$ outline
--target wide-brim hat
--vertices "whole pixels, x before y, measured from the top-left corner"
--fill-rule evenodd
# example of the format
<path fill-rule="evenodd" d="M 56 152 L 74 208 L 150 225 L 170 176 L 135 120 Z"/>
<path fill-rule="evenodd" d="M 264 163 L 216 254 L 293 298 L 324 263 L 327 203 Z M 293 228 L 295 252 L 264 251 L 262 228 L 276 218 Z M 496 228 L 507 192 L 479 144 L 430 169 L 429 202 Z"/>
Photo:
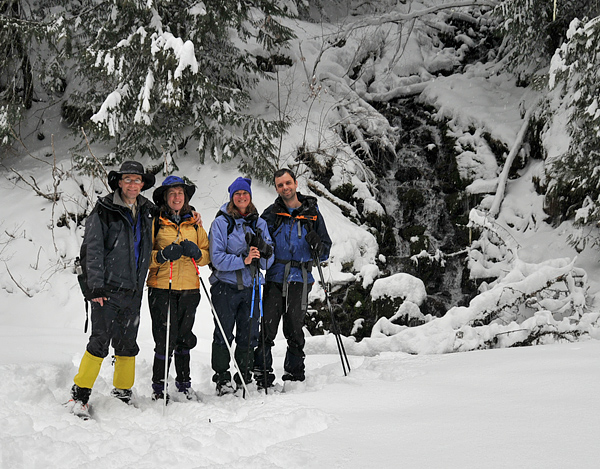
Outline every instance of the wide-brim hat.
<path fill-rule="evenodd" d="M 144 183 L 141 190 L 144 191 L 154 186 L 155 182 L 155 176 L 151 173 L 145 172 L 142 164 L 135 161 L 124 161 L 118 171 L 110 171 L 108 175 L 108 184 L 113 191 L 117 190 L 118 186 L 118 182 L 124 174 L 136 174 L 141 176 Z"/>
<path fill-rule="evenodd" d="M 191 199 L 195 192 L 196 186 L 187 183 L 180 177 L 171 175 L 171 176 L 166 177 L 161 186 L 157 187 L 153 193 L 152 197 L 155 204 L 159 206 L 165 202 L 165 194 L 169 188 L 173 187 L 182 186 L 187 196 L 188 201 Z"/>

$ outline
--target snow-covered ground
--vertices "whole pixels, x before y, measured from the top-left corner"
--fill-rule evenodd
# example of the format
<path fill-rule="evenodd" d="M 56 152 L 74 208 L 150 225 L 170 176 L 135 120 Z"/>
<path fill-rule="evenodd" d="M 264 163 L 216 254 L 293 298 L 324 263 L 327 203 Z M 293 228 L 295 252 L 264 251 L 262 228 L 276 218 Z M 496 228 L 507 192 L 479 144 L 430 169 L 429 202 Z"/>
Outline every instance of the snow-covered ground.
<path fill-rule="evenodd" d="M 64 195 L 57 205 L 37 195 L 13 172 L 3 168 L 0 179 L 0 333 L 0 469 L 85 468 L 313 467 L 502 468 L 596 468 L 600 425 L 600 335 L 597 327 L 599 282 L 598 252 L 591 247 L 578 254 L 568 243 L 569 225 L 553 228 L 543 223 L 542 198 L 533 190 L 532 179 L 543 174 L 542 162 L 531 162 L 518 180 L 511 180 L 495 226 L 510 240 L 513 257 L 493 268 L 505 269 L 500 286 L 534 287 L 534 274 L 573 266 L 586 272 L 588 332 L 580 342 L 448 354 L 444 352 L 476 348 L 493 334 L 506 339 L 518 334 L 519 324 L 474 329 L 465 326 L 465 319 L 499 300 L 494 285 L 470 308 L 453 308 L 444 320 L 435 320 L 417 328 L 395 330 L 389 323 L 385 333 L 358 343 L 345 339 L 352 371 L 344 377 L 333 336 L 307 337 L 307 381 L 282 394 L 216 397 L 211 381 L 210 346 L 213 328 L 209 304 L 203 294 L 194 330 L 200 341 L 192 353 L 192 380 L 201 402 L 172 402 L 164 416 L 162 406 L 149 398 L 153 347 L 147 303 L 142 306 L 134 408 L 108 397 L 112 384 L 110 357 L 105 361 L 90 401 L 95 417 L 87 423 L 69 414 L 63 407 L 88 338 L 83 332 L 84 306 L 71 266 L 81 241 L 81 228 L 50 228 L 58 213 L 82 211 L 85 201 L 77 186 L 81 183 L 89 194 L 106 190 L 99 181 L 75 175 L 58 186 Z M 464 75 L 434 79 L 427 84 L 421 98 L 438 108 L 467 150 L 461 156 L 462 169 L 482 179 L 479 186 L 495 187 L 500 169 L 476 136 L 460 133 L 471 124 L 486 129 L 510 146 L 522 125 L 521 107 L 535 101 L 508 77 L 482 66 L 469 69 Z M 332 262 L 324 269 L 326 280 L 334 283 L 352 278 L 341 266 L 353 261 L 357 280 L 370 285 L 377 278 L 375 238 L 346 219 L 339 208 L 322 198 L 318 199 L 333 241 Z M 72 142 L 51 110 L 46 112 L 46 134 L 55 134 L 54 146 L 29 134 L 30 151 L 4 156 L 2 163 L 46 191 L 53 192 L 52 161 L 55 153 L 62 171 L 72 168 L 68 149 Z M 208 227 L 219 207 L 227 198 L 226 187 L 239 175 L 233 165 L 197 164 L 192 157 L 177 160 L 181 172 L 199 186 L 192 202 Z M 254 203 L 262 211 L 276 196 L 272 187 L 253 182 Z M 543 309 L 529 321 L 566 328 L 570 323 L 548 315 Z M 565 137 L 558 131 L 548 135 L 545 142 L 549 154 L 564 146 Z M 276 374 L 281 376 L 285 345 L 280 333 L 274 352 Z M 417 282 L 403 281 L 378 284 L 378 292 L 395 289 L 418 288 Z M 320 131 L 325 126 L 321 118 L 330 98 L 324 95 L 311 126 Z M 284 141 L 284 155 L 294 153 L 301 129 Z M 303 47 L 310 65 L 320 49 Z M 296 76 L 296 102 L 307 89 Z M 574 286 L 571 297 L 576 304 L 583 293 Z M 308 134 L 309 143 L 323 137 L 317 131 Z M 418 303 L 422 293 L 415 290 L 408 300 Z M 325 71 L 335 70 L 333 60 L 322 65 Z M 210 271 L 204 268 L 201 275 L 206 283 Z M 316 287 L 312 294 L 321 298 L 324 292 Z M 308 192 L 306 181 L 301 179 L 301 191 Z M 481 206 L 490 207 L 492 195 Z"/>
<path fill-rule="evenodd" d="M 297 389 L 279 395 L 251 395 L 248 399 L 214 396 L 211 381 L 206 333 L 192 356 L 192 372 L 202 403 L 172 403 L 163 417 L 161 404 L 150 401 L 151 341 L 143 340 L 137 380 L 137 409 L 106 396 L 112 384 L 112 367 L 104 365 L 92 396 L 94 419 L 86 422 L 65 412 L 61 404 L 65 399 L 85 343 L 81 331 L 31 330 L 25 336 L 10 338 L 4 334 L 16 335 L 14 328 L 3 328 L 0 391 L 0 465 L 3 469 L 34 468 L 152 468 L 156 467 L 305 468 L 338 467 L 343 468 L 394 467 L 419 468 L 596 468 L 600 404 L 600 381 L 597 369 L 600 358 L 600 341 L 441 355 L 410 355 L 391 351 L 374 357 L 350 357 L 352 372 L 344 378 L 336 355 L 308 355 L 306 383 Z M 43 355 L 35 359 L 12 359 L 4 353 L 11 346 L 37 349 Z M 281 371 L 282 349 L 278 349 L 277 371 Z M 147 315 L 141 329 L 149 329 Z M 199 315 L 208 315 L 204 307 Z"/>

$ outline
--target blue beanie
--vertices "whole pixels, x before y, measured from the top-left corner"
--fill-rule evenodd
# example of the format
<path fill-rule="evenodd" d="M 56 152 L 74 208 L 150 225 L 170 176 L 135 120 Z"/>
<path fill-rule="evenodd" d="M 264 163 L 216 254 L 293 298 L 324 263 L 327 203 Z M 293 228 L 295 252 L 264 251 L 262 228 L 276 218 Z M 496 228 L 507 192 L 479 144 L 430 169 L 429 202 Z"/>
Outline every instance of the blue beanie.
<path fill-rule="evenodd" d="M 240 190 L 247 191 L 252 197 L 251 184 L 251 179 L 239 177 L 229 186 L 228 190 L 230 198 L 232 198 L 234 193 Z"/>

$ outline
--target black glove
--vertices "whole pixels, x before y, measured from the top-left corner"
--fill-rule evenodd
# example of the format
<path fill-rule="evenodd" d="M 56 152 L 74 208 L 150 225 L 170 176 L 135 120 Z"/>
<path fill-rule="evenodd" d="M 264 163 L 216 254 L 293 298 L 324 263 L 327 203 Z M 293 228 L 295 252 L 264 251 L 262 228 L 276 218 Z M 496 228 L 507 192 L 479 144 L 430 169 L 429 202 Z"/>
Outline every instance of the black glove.
<path fill-rule="evenodd" d="M 259 247 L 259 251 L 262 258 L 266 259 L 270 258 L 273 254 L 273 248 L 263 240 L 262 241 L 262 247 Z"/>
<path fill-rule="evenodd" d="M 195 260 L 201 259 L 202 253 L 198 246 L 193 242 L 189 240 L 183 240 L 181 243 L 182 249 L 183 247 L 182 255 L 189 257 Z"/>
<path fill-rule="evenodd" d="M 251 247 L 256 247 L 259 251 L 261 258 L 267 259 L 271 257 L 273 253 L 273 249 L 262 237 L 257 234 L 252 235 L 251 233 L 246 233 L 246 240 L 247 244 Z"/>
<path fill-rule="evenodd" d="M 322 252 L 323 246 L 320 238 L 316 231 L 312 230 L 306 234 L 305 239 L 309 245 L 311 250 L 319 256 Z"/>
<path fill-rule="evenodd" d="M 183 248 L 178 244 L 172 243 L 157 253 L 156 259 L 160 264 L 167 262 L 167 260 L 172 262 L 178 260 L 182 256 L 183 252 Z"/>

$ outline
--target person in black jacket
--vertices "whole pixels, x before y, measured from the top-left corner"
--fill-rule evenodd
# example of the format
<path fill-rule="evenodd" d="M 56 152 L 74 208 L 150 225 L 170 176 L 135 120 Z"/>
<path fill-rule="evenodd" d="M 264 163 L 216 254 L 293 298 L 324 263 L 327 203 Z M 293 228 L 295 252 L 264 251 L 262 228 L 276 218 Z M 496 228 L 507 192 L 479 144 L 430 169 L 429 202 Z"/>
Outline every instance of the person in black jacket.
<path fill-rule="evenodd" d="M 287 348 L 282 379 L 286 381 L 305 381 L 304 348 L 305 341 L 303 329 L 308 303 L 308 294 L 314 282 L 311 272 L 314 261 L 322 262 L 328 259 L 332 243 L 315 197 L 303 195 L 297 191 L 298 183 L 294 174 L 289 168 L 283 168 L 274 173 L 275 188 L 279 196 L 272 205 L 265 210 L 261 216 L 267 223 L 274 247 L 275 260 L 267 272 L 264 290 L 263 310 L 264 336 L 261 332 L 259 346 L 255 349 L 254 373 L 258 388 L 272 387 L 275 377 L 272 366 L 272 351 L 279 324 L 283 318 L 283 332 L 287 342 Z"/>
<path fill-rule="evenodd" d="M 108 182 L 113 192 L 99 199 L 86 221 L 84 239 L 81 248 L 81 264 L 89 292 L 87 296 L 91 301 L 91 315 L 92 331 L 71 391 L 71 409 L 73 413 L 84 416 L 88 411 L 88 399 L 104 358 L 108 355 L 111 342 L 115 353 L 114 371 L 112 396 L 129 403 L 135 376 L 135 357 L 138 353 L 137 336 L 140 318 L 140 309 L 144 284 L 150 262 L 152 246 L 152 222 L 156 212 L 155 205 L 139 193 L 154 186 L 155 176 L 145 172 L 141 164 L 134 161 L 125 161 L 119 171 L 109 171 Z"/>

